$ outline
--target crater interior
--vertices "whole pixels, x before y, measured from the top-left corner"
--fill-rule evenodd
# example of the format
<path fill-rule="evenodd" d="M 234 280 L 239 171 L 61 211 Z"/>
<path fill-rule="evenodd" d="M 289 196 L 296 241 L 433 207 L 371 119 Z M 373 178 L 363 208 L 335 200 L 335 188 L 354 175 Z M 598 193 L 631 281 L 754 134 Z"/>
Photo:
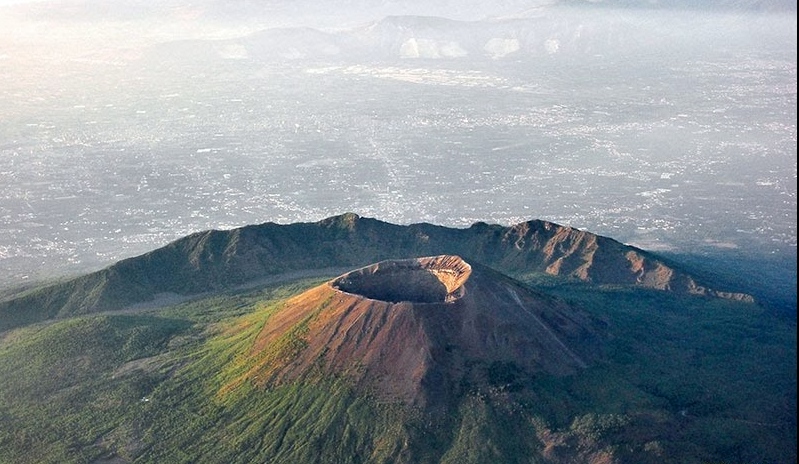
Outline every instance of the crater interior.
<path fill-rule="evenodd" d="M 471 266 L 460 257 L 452 255 L 442 255 L 438 256 L 399 260 L 387 260 L 349 272 L 333 280 L 331 285 L 338 290 L 376 300 L 391 302 L 436 303 L 447 303 L 455 301 L 464 294 L 463 285 L 471 273 Z"/>

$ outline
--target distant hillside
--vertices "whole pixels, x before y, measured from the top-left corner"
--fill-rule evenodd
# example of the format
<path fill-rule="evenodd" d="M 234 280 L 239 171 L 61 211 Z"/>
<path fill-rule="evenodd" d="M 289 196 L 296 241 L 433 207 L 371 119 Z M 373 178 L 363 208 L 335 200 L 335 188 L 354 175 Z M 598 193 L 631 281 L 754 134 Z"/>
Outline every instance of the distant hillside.
<path fill-rule="evenodd" d="M 581 14 L 581 10 L 532 8 L 506 17 L 475 21 L 454 20 L 438 16 L 404 14 L 390 15 L 362 26 L 328 33 L 304 27 L 274 28 L 222 43 L 208 43 L 204 48 L 220 46 L 236 46 L 246 50 L 246 57 L 256 60 L 316 59 L 364 62 L 404 59 L 446 59 L 494 60 L 503 58 L 514 59 L 534 59 L 557 54 L 584 56 L 613 52 L 639 50 L 643 47 L 655 47 L 662 36 L 654 34 L 653 29 L 642 27 L 636 20 L 620 15 L 595 16 Z"/>
<path fill-rule="evenodd" d="M 401 226 L 349 213 L 311 223 L 297 223 L 286 225 L 267 223 L 223 231 L 212 230 L 193 234 L 146 254 L 121 261 L 105 269 L 64 282 L 32 290 L 0 302 L 0 331 L 49 318 L 120 309 L 129 305 L 148 301 L 163 293 L 190 295 L 230 288 L 282 273 L 334 267 L 356 267 L 383 260 L 447 254 L 453 254 L 511 275 L 537 272 L 576 279 L 597 284 L 625 285 L 753 302 L 748 294 L 712 289 L 702 285 L 698 279 L 666 264 L 655 255 L 606 237 L 540 220 L 533 220 L 508 227 L 478 223 L 464 229 L 450 228 L 423 223 Z"/>
<path fill-rule="evenodd" d="M 795 32 L 786 16 L 776 21 L 776 15 L 752 14 L 743 22 L 738 16 L 718 11 L 713 13 L 664 8 L 656 11 L 639 8 L 597 8 L 551 5 L 518 9 L 503 14 L 466 20 L 442 14 L 400 12 L 375 16 L 345 27 L 335 24 L 331 27 L 314 26 L 313 19 L 307 24 L 282 24 L 240 37 L 222 40 L 187 40 L 161 43 L 153 46 L 140 63 L 145 66 L 206 65 L 216 62 L 231 65 L 231 59 L 256 62 L 347 64 L 416 63 L 424 68 L 431 67 L 431 61 L 481 63 L 492 65 L 498 61 L 512 62 L 547 63 L 553 59 L 596 61 L 597 65 L 607 65 L 609 57 L 648 57 L 661 53 L 664 60 L 677 51 L 682 55 L 749 44 L 754 39 L 760 41 L 765 48 Z"/>

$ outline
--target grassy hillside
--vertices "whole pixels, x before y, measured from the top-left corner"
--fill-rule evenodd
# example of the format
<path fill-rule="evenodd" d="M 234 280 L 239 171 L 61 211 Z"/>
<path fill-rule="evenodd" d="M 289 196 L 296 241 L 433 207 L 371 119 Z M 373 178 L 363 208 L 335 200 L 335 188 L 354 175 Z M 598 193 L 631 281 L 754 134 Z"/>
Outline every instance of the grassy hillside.
<path fill-rule="evenodd" d="M 574 376 L 520 376 L 512 364 L 487 366 L 483 382 L 471 385 L 444 410 L 421 410 L 385 401 L 353 388 L 342 378 L 317 378 L 274 387 L 259 387 L 241 378 L 257 360 L 250 354 L 256 334 L 285 298 L 321 282 L 317 279 L 221 294 L 160 309 L 74 317 L 3 332 L 0 349 L 0 463 L 160 462 L 353 462 L 461 463 L 466 462 L 603 462 L 658 463 L 743 462 L 776 463 L 796 462 L 796 327 L 752 305 L 716 299 L 670 295 L 663 292 L 599 287 L 530 274 L 527 279 L 541 289 L 571 301 L 605 322 L 611 335 L 602 361 Z M 281 343 L 303 343 L 299 329 Z"/>
<path fill-rule="evenodd" d="M 714 300 L 668 296 L 645 291 L 599 290 L 570 286 L 553 289 L 557 293 L 607 319 L 616 338 L 608 345 L 608 365 L 589 370 L 586 375 L 569 379 L 565 388 L 580 392 L 583 408 L 596 410 L 597 405 L 604 405 L 606 412 L 623 413 L 641 421 L 627 431 L 632 435 L 656 432 L 658 448 L 677 462 L 796 462 L 796 326 L 763 309 Z"/>

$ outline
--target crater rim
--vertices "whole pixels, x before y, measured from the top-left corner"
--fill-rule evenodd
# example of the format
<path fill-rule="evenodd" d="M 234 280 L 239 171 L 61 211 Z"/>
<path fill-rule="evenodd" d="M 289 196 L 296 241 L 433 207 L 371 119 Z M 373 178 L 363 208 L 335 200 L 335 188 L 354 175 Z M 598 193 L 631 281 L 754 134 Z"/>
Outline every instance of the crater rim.
<path fill-rule="evenodd" d="M 373 300 L 396 304 L 405 302 L 415 304 L 452 304 L 465 295 L 465 284 L 471 273 L 471 266 L 458 255 L 439 255 L 406 259 L 391 259 L 382 261 L 350 271 L 332 280 L 330 284 L 334 290 Z"/>

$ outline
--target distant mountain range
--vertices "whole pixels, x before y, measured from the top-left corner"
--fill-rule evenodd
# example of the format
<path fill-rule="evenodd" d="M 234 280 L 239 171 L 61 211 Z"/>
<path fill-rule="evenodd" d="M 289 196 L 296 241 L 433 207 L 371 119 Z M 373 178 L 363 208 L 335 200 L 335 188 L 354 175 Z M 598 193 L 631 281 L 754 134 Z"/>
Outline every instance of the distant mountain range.
<path fill-rule="evenodd" d="M 423 223 L 402 226 L 348 213 L 315 222 L 284 225 L 267 223 L 223 231 L 212 230 L 193 234 L 144 255 L 124 260 L 102 270 L 18 295 L 0 302 L 0 330 L 51 318 L 113 310 L 148 301 L 162 294 L 192 295 L 232 288 L 280 274 L 317 269 L 355 267 L 383 260 L 452 254 L 510 275 L 537 273 L 570 278 L 602 285 L 620 285 L 753 302 L 751 295 L 724 289 L 709 288 L 696 278 L 666 263 L 656 255 L 602 236 L 545 221 L 533 220 L 508 227 L 478 223 L 462 230 Z"/>
<path fill-rule="evenodd" d="M 373 62 L 421 59 L 518 60 L 539 58 L 554 55 L 578 56 L 608 53 L 621 53 L 673 44 L 680 40 L 668 26 L 644 23 L 624 15 L 584 15 L 568 9 L 540 11 L 536 9 L 507 17 L 476 21 L 453 20 L 438 16 L 400 15 L 389 16 L 350 28 L 327 30 L 310 27 L 272 27 L 240 38 L 227 40 L 189 40 L 164 43 L 153 47 L 147 55 L 148 62 L 171 62 L 175 60 L 205 62 L 221 59 L 243 59 L 268 62 L 272 61 Z"/>
<path fill-rule="evenodd" d="M 699 14 L 677 9 L 655 13 L 634 9 L 608 12 L 589 8 L 541 6 L 495 17 L 472 20 L 454 19 L 443 16 L 415 14 L 388 15 L 344 27 L 282 24 L 234 39 L 167 41 L 152 47 L 145 56 L 145 63 L 211 63 L 215 60 L 248 60 L 258 62 L 374 63 L 417 60 L 522 61 L 531 61 L 559 57 L 570 59 L 635 56 L 649 58 L 661 52 L 665 57 L 676 53 L 684 56 L 705 51 L 721 52 L 755 40 L 766 48 L 792 31 L 788 20 L 774 21 L 765 16 L 754 15 L 746 20 L 735 14 Z"/>

